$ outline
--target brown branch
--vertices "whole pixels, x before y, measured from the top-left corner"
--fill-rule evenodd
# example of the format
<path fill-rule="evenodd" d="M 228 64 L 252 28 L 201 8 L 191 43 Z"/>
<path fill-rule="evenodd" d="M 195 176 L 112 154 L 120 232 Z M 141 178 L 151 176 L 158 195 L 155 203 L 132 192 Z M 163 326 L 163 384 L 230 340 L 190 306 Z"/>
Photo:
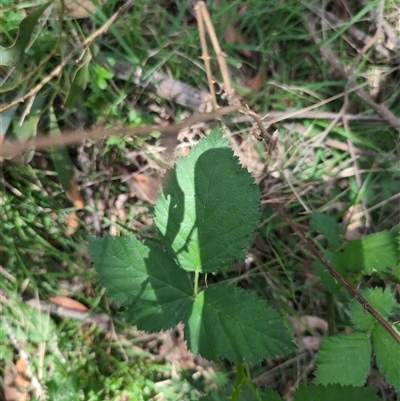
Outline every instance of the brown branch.
<path fill-rule="evenodd" d="M 153 125 L 144 127 L 132 128 L 123 127 L 106 130 L 102 127 L 98 127 L 85 131 L 64 131 L 62 135 L 52 136 L 41 135 L 23 143 L 18 141 L 8 142 L 4 142 L 0 147 L 0 156 L 5 157 L 12 157 L 20 153 L 28 150 L 34 147 L 37 150 L 41 150 L 48 149 L 55 146 L 68 145 L 79 143 L 86 139 L 97 141 L 112 135 L 124 134 L 133 136 L 148 135 L 153 132 L 157 132 L 168 135 L 175 135 L 181 131 L 199 122 L 216 121 L 220 119 L 225 115 L 239 111 L 237 106 L 229 106 L 207 113 L 200 114 L 196 113 L 185 120 L 177 124 L 168 126 L 163 126 Z"/>
<path fill-rule="evenodd" d="M 227 95 L 228 104 L 232 106 L 236 106 L 238 111 L 241 113 L 251 117 L 257 124 L 262 134 L 262 137 L 270 143 L 269 149 L 273 149 L 273 143 L 276 143 L 277 138 L 270 135 L 264 125 L 263 121 L 256 113 L 242 105 L 240 101 L 235 95 L 233 88 L 232 88 L 228 69 L 224 54 L 222 51 L 217 38 L 213 24 L 204 1 L 198 1 L 196 5 L 196 15 L 198 16 L 198 20 L 201 42 L 208 79 L 209 83 L 211 82 L 211 71 L 209 63 L 209 59 L 205 37 L 203 23 L 205 25 L 218 60 L 219 65 L 223 80 L 225 91 Z M 213 94 L 213 89 L 210 84 L 209 85 Z"/>
<path fill-rule="evenodd" d="M 134 0 L 128 0 L 124 5 L 119 8 L 117 12 L 115 12 L 111 18 L 97 30 L 83 41 L 80 45 L 75 47 L 67 57 L 65 57 L 64 61 L 57 66 L 54 70 L 32 89 L 24 95 L 0 108 L 0 113 L 1 113 L 20 103 L 24 101 L 28 98 L 36 94 L 49 82 L 54 78 L 60 74 L 65 66 L 69 63 L 77 51 L 82 49 L 86 49 L 93 41 L 95 39 L 106 32 L 119 16 L 122 13 L 127 9 L 133 4 Z"/>
<path fill-rule="evenodd" d="M 208 83 L 214 109 L 218 109 L 219 107 L 217 103 L 216 98 L 212 76 L 211 70 L 210 59 L 208 52 L 204 26 L 204 19 L 203 15 L 205 6 L 205 4 L 200 2 L 196 4 L 195 9 L 197 20 L 199 33 L 202 52 L 202 56 L 201 57 L 203 61 L 205 66 Z"/>
<path fill-rule="evenodd" d="M 270 112 L 267 117 L 262 120 L 266 121 L 270 124 L 275 123 L 279 121 L 291 120 L 296 119 L 310 119 L 329 120 L 333 120 L 337 118 L 338 114 L 333 112 L 313 111 L 306 111 L 298 110 L 298 113 L 294 116 L 292 111 L 280 112 Z M 358 115 L 352 114 L 346 114 L 346 118 L 351 122 L 363 124 L 380 124 L 387 123 L 381 117 L 377 116 L 367 116 L 359 114 Z M 248 122 L 249 118 L 241 120 L 243 121 L 247 120 Z M 236 119 L 239 120 L 240 118 Z"/>
<path fill-rule="evenodd" d="M 225 58 L 225 55 L 222 51 L 218 41 L 216 33 L 209 14 L 206 5 L 204 1 L 198 1 L 196 5 L 196 13 L 202 15 L 202 19 L 209 35 L 213 47 L 216 54 L 222 76 L 223 81 L 229 104 L 231 105 L 234 100 L 239 100 L 235 98 L 234 91 L 231 85 L 228 69 Z"/>
<path fill-rule="evenodd" d="M 355 47 L 359 44 L 364 45 L 371 41 L 371 36 L 361 31 L 353 25 L 348 27 L 346 31 L 343 34 L 350 44 Z M 384 44 L 376 43 L 374 48 L 374 52 L 375 51 L 383 57 L 389 60 L 390 63 L 395 64 L 400 64 L 400 56 L 393 51 L 387 48 Z M 326 12 L 322 15 L 327 19 L 331 26 L 338 27 L 344 25 L 346 21 L 343 21 L 330 12 Z M 386 21 L 382 21 L 382 28 L 393 44 L 397 45 L 396 44 L 398 40 L 397 36 L 392 34 L 394 31 Z M 317 10 L 310 6 L 309 8 L 316 12 Z"/>
<path fill-rule="evenodd" d="M 342 277 L 320 253 L 305 236 L 302 232 L 290 218 L 280 204 L 272 203 L 272 206 L 282 217 L 289 225 L 298 236 L 304 244 L 311 252 L 326 268 L 331 275 L 344 286 L 347 291 L 361 304 L 364 309 L 373 316 L 378 323 L 382 325 L 398 344 L 400 344 L 400 337 L 389 323 L 369 304 L 365 298 Z"/>
<path fill-rule="evenodd" d="M 53 146 L 70 145 L 79 143 L 86 139 L 98 141 L 112 135 L 124 134 L 132 136 L 148 135 L 152 132 L 160 132 L 166 135 L 172 135 L 176 134 L 180 131 L 198 123 L 218 120 L 225 115 L 239 111 L 236 106 L 229 106 L 210 113 L 193 114 L 191 117 L 176 125 L 164 126 L 154 126 L 134 128 L 128 128 L 122 127 L 110 130 L 106 130 L 102 127 L 95 127 L 89 130 L 81 131 L 63 131 L 62 135 L 51 137 L 43 134 L 34 139 L 22 143 L 18 141 L 3 142 L 0 146 L 0 157 L 12 157 L 28 150 L 34 147 L 37 150 L 46 150 Z M 279 121 L 298 119 L 333 119 L 338 113 L 309 112 L 305 111 L 300 114 L 301 110 L 295 113 L 291 112 L 271 112 L 265 120 L 273 119 L 271 123 Z M 379 117 L 372 117 L 357 115 L 345 115 L 351 121 L 362 123 L 384 123 Z M 233 123 L 242 122 L 248 122 L 255 119 L 250 116 L 232 118 Z"/>
<path fill-rule="evenodd" d="M 154 92 L 159 96 L 163 98 L 174 102 L 196 112 L 207 112 L 212 110 L 212 104 L 210 94 L 169 77 L 167 75 L 157 72 L 151 74 L 150 78 L 144 79 L 141 76 L 149 76 L 140 68 L 136 68 L 129 62 L 123 61 L 119 61 L 112 67 L 111 67 L 116 77 L 121 80 L 128 81 Z M 264 122 L 268 121 L 268 125 L 274 124 L 280 121 L 298 119 L 320 119 L 333 120 L 338 117 L 338 113 L 315 111 L 311 111 L 341 97 L 343 95 L 336 95 L 310 106 L 299 110 L 290 110 L 283 112 L 277 112 L 273 111 L 263 118 Z M 378 116 L 370 116 L 346 114 L 348 121 L 358 123 L 363 123 L 386 124 L 385 120 Z M 234 118 L 231 122 L 244 122 L 253 121 L 255 118 L 248 116 Z"/>
<path fill-rule="evenodd" d="M 376 103 L 362 88 L 358 88 L 354 90 L 358 97 L 371 107 L 379 115 L 399 132 L 400 132 L 400 119 L 398 118 L 383 105 Z M 348 82 L 349 78 L 347 73 L 340 63 L 337 59 L 329 49 L 323 45 L 320 39 L 317 35 L 312 24 L 305 21 L 303 22 L 310 35 L 316 44 L 320 45 L 320 50 L 321 52 L 336 72 L 339 75 L 343 78 Z M 355 84 L 354 82 L 350 86 L 351 90 Z"/>

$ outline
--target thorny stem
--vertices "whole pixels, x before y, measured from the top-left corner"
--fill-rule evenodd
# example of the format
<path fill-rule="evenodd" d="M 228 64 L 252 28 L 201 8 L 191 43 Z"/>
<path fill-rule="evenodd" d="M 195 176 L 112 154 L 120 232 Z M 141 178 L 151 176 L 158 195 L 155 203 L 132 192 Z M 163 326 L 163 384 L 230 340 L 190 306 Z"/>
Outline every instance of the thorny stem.
<path fill-rule="evenodd" d="M 202 58 L 204 62 L 209 88 L 214 109 L 218 109 L 218 104 L 217 104 L 215 92 L 213 83 L 210 62 L 210 57 L 208 54 L 208 50 L 207 46 L 205 33 L 204 26 L 203 9 L 204 3 L 200 4 L 198 3 L 195 7 L 196 14 L 199 32 L 200 40 L 202 51 Z"/>
<path fill-rule="evenodd" d="M 334 299 L 334 295 L 328 292 L 326 293 L 327 311 L 328 331 L 328 335 L 331 336 L 335 334 L 335 318 Z"/>
<path fill-rule="evenodd" d="M 218 61 L 229 105 L 237 107 L 237 111 L 253 118 L 259 127 L 263 137 L 269 141 L 272 145 L 274 139 L 267 131 L 261 118 L 256 113 L 242 105 L 239 99 L 235 96 L 234 91 L 231 85 L 229 73 L 224 53 L 223 53 L 219 44 L 217 36 L 205 3 L 204 1 L 198 1 L 195 8 L 198 21 L 199 31 L 203 55 L 210 91 L 213 101 L 214 108 L 219 106 L 216 106 L 215 94 L 212 82 L 211 68 L 209 63 L 209 59 L 203 24 L 203 22 L 208 33 Z"/>
<path fill-rule="evenodd" d="M 207 30 L 219 64 L 223 80 L 228 99 L 232 99 L 234 96 L 234 92 L 231 86 L 230 79 L 226 62 L 225 58 L 218 41 L 211 19 L 206 6 L 205 2 L 199 1 L 196 5 L 196 12 L 202 14 L 202 20 L 203 20 Z"/>
<path fill-rule="evenodd" d="M 301 240 L 311 252 L 327 269 L 330 274 L 343 285 L 350 294 L 362 305 L 363 309 L 372 315 L 378 323 L 380 323 L 399 345 L 400 343 L 400 335 L 398 335 L 389 322 L 385 321 L 383 317 L 370 305 L 366 299 L 341 276 L 341 274 L 336 271 L 326 259 L 322 257 L 318 251 L 305 236 L 287 214 L 282 206 L 277 203 L 272 203 L 271 205 L 291 227 Z"/>

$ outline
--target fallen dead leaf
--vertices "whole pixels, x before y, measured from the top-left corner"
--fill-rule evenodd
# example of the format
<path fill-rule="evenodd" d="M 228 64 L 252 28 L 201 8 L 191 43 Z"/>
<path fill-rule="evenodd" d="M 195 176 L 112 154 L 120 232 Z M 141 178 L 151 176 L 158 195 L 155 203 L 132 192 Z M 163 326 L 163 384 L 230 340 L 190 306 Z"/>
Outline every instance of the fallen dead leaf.
<path fill-rule="evenodd" d="M 254 92 L 260 92 L 264 85 L 265 75 L 263 71 L 262 71 L 258 73 L 253 77 L 245 81 L 243 85 Z"/>
<path fill-rule="evenodd" d="M 131 196 L 135 196 L 141 200 L 155 205 L 158 194 L 158 191 L 160 186 L 161 180 L 153 177 L 138 173 L 132 173 L 132 180 L 129 180 L 128 184 L 131 192 Z"/>
<path fill-rule="evenodd" d="M 237 44 L 244 45 L 247 43 L 246 42 L 242 36 L 238 34 L 232 22 L 228 27 L 226 31 L 225 30 L 224 38 L 228 45 L 229 44 Z M 254 60 L 254 56 L 252 52 L 246 49 L 239 49 L 236 51 L 248 59 L 252 61 Z"/>
<path fill-rule="evenodd" d="M 234 44 L 247 45 L 246 41 L 242 35 L 237 33 L 235 26 L 236 21 L 234 19 L 229 25 L 224 35 L 225 41 L 229 44 Z M 245 49 L 238 49 L 237 52 L 241 54 L 249 60 L 251 61 L 255 61 L 255 56 L 253 52 L 249 50 Z M 246 13 L 248 9 L 247 6 L 242 6 L 238 11 L 238 15 L 242 15 Z"/>
<path fill-rule="evenodd" d="M 302 347 L 310 351 L 316 352 L 318 349 L 321 342 L 321 338 L 320 337 L 310 336 L 304 336 L 296 342 L 299 347 Z"/>
<path fill-rule="evenodd" d="M 31 381 L 24 378 L 24 376 L 20 373 L 24 373 L 26 369 L 26 364 L 21 357 L 17 361 L 15 366 L 11 361 L 6 364 L 2 380 L 4 401 L 26 401 L 30 399 L 30 394 L 29 396 L 28 389 L 31 385 Z M 19 362 L 23 360 L 23 363 Z M 22 370 L 25 366 L 25 370 Z M 19 369 L 22 372 L 18 372 Z"/>
<path fill-rule="evenodd" d="M 50 297 L 49 300 L 52 304 L 60 306 L 64 308 L 82 312 L 86 312 L 89 310 L 86 306 L 79 302 L 75 300 L 65 296 L 56 296 L 54 297 Z"/>
<path fill-rule="evenodd" d="M 92 1 L 90 0 L 65 0 L 65 7 L 64 16 L 65 18 L 76 19 L 86 18 L 95 13 L 96 8 L 95 6 L 101 7 L 105 2 L 105 0 Z M 56 4 L 56 9 L 60 9 L 61 3 L 59 0 Z"/>
<path fill-rule="evenodd" d="M 345 19 L 347 13 L 346 9 L 348 6 L 346 1 L 340 0 L 334 0 L 333 2 L 334 6 L 333 8 L 334 12 L 338 15 L 339 18 L 344 19 Z"/>
<path fill-rule="evenodd" d="M 26 374 L 27 368 L 26 362 L 23 358 L 19 358 L 15 364 L 16 369 L 18 374 L 17 375 L 14 379 L 13 385 L 19 390 L 23 391 L 27 391 L 31 385 L 31 381 L 29 377 L 28 378 Z"/>
<path fill-rule="evenodd" d="M 296 333 L 303 333 L 307 331 L 314 330 L 319 330 L 322 332 L 326 332 L 328 329 L 328 323 L 323 319 L 316 316 L 308 315 L 298 317 L 288 317 L 293 330 Z"/>
<path fill-rule="evenodd" d="M 67 221 L 67 227 L 66 234 L 69 236 L 73 235 L 76 231 L 79 225 L 79 224 L 76 212 L 72 212 L 68 214 Z"/>
<path fill-rule="evenodd" d="M 65 192 L 65 193 L 67 197 L 73 204 L 78 210 L 82 210 L 84 208 L 85 204 L 81 194 L 79 190 L 78 185 L 76 181 L 76 178 L 73 176 L 70 181 L 70 183 L 69 187 Z"/>
<path fill-rule="evenodd" d="M 345 233 L 345 240 L 349 241 L 358 239 L 362 237 L 361 230 L 363 226 L 362 219 L 358 218 L 359 219 L 353 219 L 353 215 L 360 214 L 363 210 L 361 204 L 351 205 L 348 210 L 343 216 L 343 223 L 347 225 L 347 229 Z"/>
<path fill-rule="evenodd" d="M 124 206 L 128 199 L 129 198 L 127 194 L 119 194 L 115 202 L 115 207 L 119 220 L 122 221 L 125 219 L 126 215 L 125 207 Z"/>

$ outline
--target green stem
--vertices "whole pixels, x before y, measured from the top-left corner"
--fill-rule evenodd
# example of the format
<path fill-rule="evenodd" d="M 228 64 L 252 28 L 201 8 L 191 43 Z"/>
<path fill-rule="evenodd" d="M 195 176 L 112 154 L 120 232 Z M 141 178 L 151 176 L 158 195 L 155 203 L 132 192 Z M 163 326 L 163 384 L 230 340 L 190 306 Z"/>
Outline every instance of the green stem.
<path fill-rule="evenodd" d="M 194 290 L 193 298 L 196 298 L 198 293 L 198 287 L 199 275 L 199 271 L 197 270 L 195 270 L 194 288 Z"/>
<path fill-rule="evenodd" d="M 326 294 L 327 307 L 327 311 L 328 331 L 328 335 L 331 336 L 335 334 L 335 320 L 334 299 L 334 295 L 328 292 Z"/>
<path fill-rule="evenodd" d="M 253 394 L 256 398 L 258 401 L 262 401 L 262 399 L 257 389 L 256 389 L 251 381 L 248 376 L 244 375 L 243 380 L 248 387 L 249 387 Z"/>
<path fill-rule="evenodd" d="M 237 401 L 239 398 L 240 392 L 244 377 L 243 366 L 241 363 L 235 365 L 236 367 L 236 380 L 234 388 L 234 390 L 231 397 L 231 401 Z"/>
<path fill-rule="evenodd" d="M 258 401 L 262 401 L 260 394 L 244 371 L 243 366 L 244 365 L 239 363 L 239 364 L 234 365 L 236 366 L 236 380 L 233 393 L 231 397 L 231 401 L 237 401 L 239 398 L 240 393 L 243 382 L 248 386 L 255 397 Z"/>

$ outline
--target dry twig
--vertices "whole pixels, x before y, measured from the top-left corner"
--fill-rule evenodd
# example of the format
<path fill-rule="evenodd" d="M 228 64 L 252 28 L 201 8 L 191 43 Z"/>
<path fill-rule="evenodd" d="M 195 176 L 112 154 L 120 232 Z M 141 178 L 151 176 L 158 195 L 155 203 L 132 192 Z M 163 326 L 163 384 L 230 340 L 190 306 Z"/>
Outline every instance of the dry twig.
<path fill-rule="evenodd" d="M 216 54 L 222 77 L 224 89 L 226 93 L 228 102 L 230 106 L 236 106 L 238 112 L 249 116 L 255 120 L 261 132 L 263 139 L 268 140 L 270 144 L 269 149 L 273 149 L 275 143 L 276 144 L 277 137 L 271 136 L 266 129 L 262 120 L 256 113 L 242 105 L 236 96 L 232 87 L 228 69 L 225 59 L 225 55 L 222 51 L 220 46 L 209 14 L 206 5 L 203 1 L 199 1 L 196 5 L 196 14 L 198 17 L 198 21 L 203 57 L 205 61 L 207 75 L 211 93 L 213 94 L 214 92 L 212 83 L 211 70 L 209 63 L 209 59 L 203 24 L 205 25 L 215 52 Z"/>
<path fill-rule="evenodd" d="M 86 49 L 97 37 L 105 33 L 116 20 L 120 14 L 127 10 L 134 2 L 134 0 L 128 0 L 125 4 L 118 9 L 109 20 L 91 35 L 84 40 L 79 46 L 75 47 L 67 57 L 47 76 L 33 88 L 25 94 L 18 99 L 14 100 L 2 107 L 0 107 L 0 113 L 1 113 L 22 102 L 38 93 L 44 86 L 54 78 L 60 74 L 64 68 L 71 60 L 77 51 L 82 49 Z"/>
<path fill-rule="evenodd" d="M 387 109 L 384 105 L 376 103 L 363 89 L 357 87 L 354 91 L 361 100 L 371 107 L 371 108 L 394 128 L 400 133 L 400 119 L 395 116 L 392 112 Z M 348 83 L 349 77 L 347 73 L 338 60 L 328 48 L 322 45 L 320 38 L 318 37 L 314 28 L 309 22 L 305 21 L 304 20 L 304 24 L 309 33 L 311 37 L 317 45 L 320 45 L 320 50 L 321 52 L 336 72 L 339 75 L 347 81 Z M 349 89 L 354 89 L 354 83 L 351 83 Z"/>
<path fill-rule="evenodd" d="M 225 115 L 239 111 L 236 106 L 228 106 L 208 113 L 195 113 L 185 120 L 177 124 L 168 126 L 161 126 L 153 125 L 144 127 L 130 128 L 123 127 L 106 130 L 102 127 L 97 127 L 84 131 L 64 131 L 62 135 L 53 136 L 39 135 L 38 137 L 22 143 L 18 141 L 8 142 L 3 143 L 0 149 L 0 156 L 5 157 L 12 157 L 20 153 L 28 150 L 34 147 L 38 150 L 48 149 L 54 146 L 77 144 L 86 139 L 97 141 L 113 135 L 121 134 L 134 136 L 149 135 L 153 132 L 157 132 L 168 135 L 175 135 L 181 131 L 199 122 L 216 121 L 220 119 Z"/>
<path fill-rule="evenodd" d="M 210 56 L 208 55 L 205 32 L 204 27 L 204 19 L 203 17 L 205 4 L 202 2 L 196 4 L 195 9 L 198 25 L 201 46 L 202 50 L 202 54 L 201 58 L 203 61 L 205 66 L 209 89 L 214 109 L 218 109 L 218 106 L 216 98 L 212 76 L 210 61 Z"/>

